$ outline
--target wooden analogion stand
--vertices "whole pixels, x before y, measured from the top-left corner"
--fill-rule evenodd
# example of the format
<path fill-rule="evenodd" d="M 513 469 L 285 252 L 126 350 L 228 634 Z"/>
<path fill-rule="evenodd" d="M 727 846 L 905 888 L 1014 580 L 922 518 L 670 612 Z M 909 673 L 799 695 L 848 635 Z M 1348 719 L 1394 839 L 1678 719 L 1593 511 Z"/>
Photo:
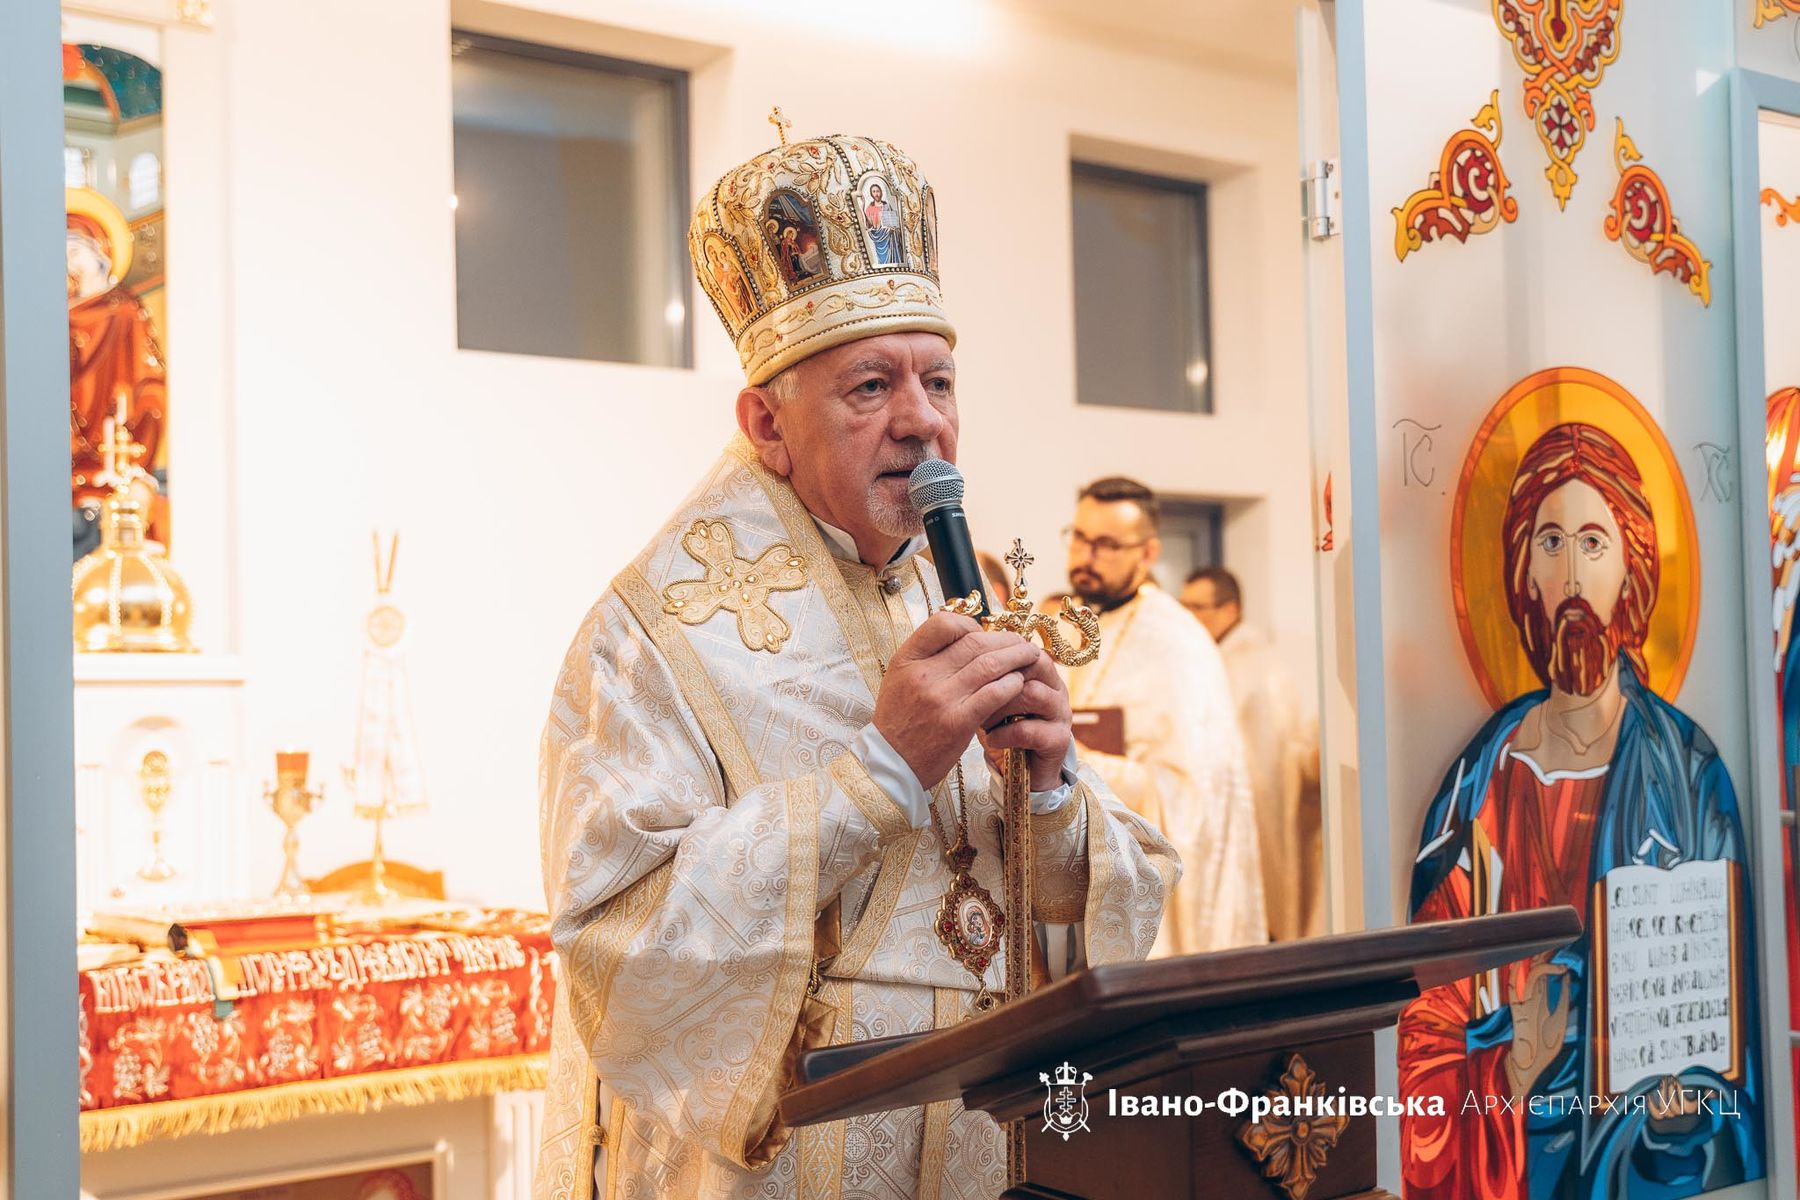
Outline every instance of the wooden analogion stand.
<path fill-rule="evenodd" d="M 1376 1119 L 1368 1116 L 1264 1116 L 1256 1123 L 1244 1103 L 1291 1109 L 1293 1098 L 1374 1097 L 1376 1089 L 1374 1032 L 1394 1024 L 1402 1008 L 1423 990 L 1561 947 L 1582 932 L 1574 909 L 1559 907 L 1085 970 L 954 1028 L 817 1050 L 803 1057 L 799 1085 L 782 1099 L 783 1119 L 798 1126 L 957 1097 L 1001 1121 L 1024 1120 L 1027 1146 L 1024 1181 L 1003 1193 L 1010 1200 L 1105 1200 L 1148 1197 L 1231 1197 L 1235 1200 L 1392 1200 L 1376 1180 Z M 1159 1115 L 1190 1097 L 1206 1101 L 1199 1115 Z M 1136 1115 L 1146 1097 L 1155 1097 L 1159 1116 Z"/>

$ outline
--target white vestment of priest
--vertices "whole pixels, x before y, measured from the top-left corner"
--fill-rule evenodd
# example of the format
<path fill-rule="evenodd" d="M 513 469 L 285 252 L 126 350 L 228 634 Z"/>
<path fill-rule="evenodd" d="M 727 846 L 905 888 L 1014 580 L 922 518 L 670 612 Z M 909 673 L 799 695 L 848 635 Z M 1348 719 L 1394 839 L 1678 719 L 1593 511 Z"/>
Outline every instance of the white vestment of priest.
<path fill-rule="evenodd" d="M 1131 600 L 1101 616 L 1101 652 L 1095 661 L 1067 673 L 1072 704 L 1078 709 L 1118 707 L 1123 710 L 1126 756 L 1091 755 L 1091 765 L 1125 803 L 1156 825 L 1178 853 L 1184 868 L 1151 956 L 1199 953 L 1268 941 L 1256 822 L 1243 745 L 1231 691 L 1217 646 L 1204 628 L 1171 595 L 1147 581 Z"/>
<path fill-rule="evenodd" d="M 803 1049 L 950 1026 L 970 1013 L 979 983 L 940 943 L 934 925 L 951 876 L 934 828 L 915 829 L 850 747 L 871 719 L 884 670 L 897 645 L 941 602 L 934 570 L 912 555 L 878 570 L 837 557 L 786 481 L 766 470 L 739 437 L 639 557 L 620 573 L 581 625 L 559 677 L 541 751 L 542 844 L 554 939 L 562 962 L 537 1200 L 785 1197 L 991 1199 L 1005 1187 L 1005 1142 L 993 1120 L 952 1100 L 790 1131 L 777 1120 L 777 1099 Z M 1143 958 L 1180 867 L 1169 845 L 1083 766 L 1067 803 L 1034 821 L 1038 921 L 1079 930 L 1076 950 L 1092 965 Z M 976 743 L 962 759 L 976 880 L 1002 898 L 998 789 Z M 936 790 L 938 811 L 950 822 L 957 803 L 950 780 Z M 980 982 L 1000 992 L 1006 963 L 997 955 Z"/>
<path fill-rule="evenodd" d="M 1262 630 L 1241 621 L 1229 629 L 1218 644 L 1234 698 L 1245 749 L 1258 825 L 1265 898 L 1271 936 L 1279 941 L 1314 936 L 1324 932 L 1321 808 L 1317 780 L 1312 768 L 1317 744 L 1304 717 L 1297 690 L 1274 643 Z"/>

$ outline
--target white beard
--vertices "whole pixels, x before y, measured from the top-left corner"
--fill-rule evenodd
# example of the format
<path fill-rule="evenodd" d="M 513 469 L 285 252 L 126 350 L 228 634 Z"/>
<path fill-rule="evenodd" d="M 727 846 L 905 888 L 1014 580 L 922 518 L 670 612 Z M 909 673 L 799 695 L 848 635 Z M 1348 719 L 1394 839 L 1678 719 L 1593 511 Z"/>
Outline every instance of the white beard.
<path fill-rule="evenodd" d="M 878 493 L 872 489 L 868 499 L 868 509 L 870 521 L 878 531 L 887 536 L 909 538 L 923 533 L 923 525 L 921 516 L 911 503 L 890 504 L 881 499 Z"/>

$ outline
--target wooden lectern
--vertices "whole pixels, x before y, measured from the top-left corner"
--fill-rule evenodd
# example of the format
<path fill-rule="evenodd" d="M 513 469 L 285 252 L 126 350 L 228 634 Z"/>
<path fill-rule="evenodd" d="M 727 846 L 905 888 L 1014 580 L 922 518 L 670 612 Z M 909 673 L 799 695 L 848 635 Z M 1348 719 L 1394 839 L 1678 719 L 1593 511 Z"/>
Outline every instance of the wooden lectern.
<path fill-rule="evenodd" d="M 1380 930 L 1086 970 L 953 1028 L 819 1049 L 803 1056 L 797 1085 L 781 1099 L 784 1121 L 804 1125 L 957 1097 L 1001 1121 L 1026 1120 L 1026 1181 L 1003 1193 L 1010 1200 L 1099 1200 L 1205 1196 L 1244 1200 L 1392 1200 L 1376 1183 L 1376 1117 L 1252 1118 L 1214 1107 L 1220 1095 L 1375 1096 L 1374 1031 L 1387 1028 L 1419 991 L 1564 946 L 1582 933 L 1575 910 L 1560 907 Z M 1208 1107 L 1199 1116 L 1109 1114 L 1109 1089 L 1116 1090 L 1117 1109 L 1136 1108 L 1138 1097 L 1201 1097 Z M 1046 1128 L 1059 1066 L 1076 1072 L 1062 1112 L 1086 1121 L 1067 1135 Z M 1070 1095 L 1088 1104 L 1085 1113 L 1065 1107 Z"/>

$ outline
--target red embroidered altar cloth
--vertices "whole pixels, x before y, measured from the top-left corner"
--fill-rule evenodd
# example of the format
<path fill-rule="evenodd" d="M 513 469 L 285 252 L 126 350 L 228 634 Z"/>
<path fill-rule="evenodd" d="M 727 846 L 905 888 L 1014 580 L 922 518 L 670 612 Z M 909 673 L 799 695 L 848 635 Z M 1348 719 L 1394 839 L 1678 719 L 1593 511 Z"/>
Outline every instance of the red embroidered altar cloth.
<path fill-rule="evenodd" d="M 216 972 L 204 961 L 153 949 L 129 961 L 81 971 L 79 1032 L 80 1104 L 84 1114 L 124 1106 L 222 1096 L 246 1091 L 302 1084 L 447 1064 L 524 1062 L 548 1048 L 556 966 L 544 915 L 508 911 L 463 913 L 369 923 L 330 922 L 316 945 L 239 951 L 218 955 Z M 228 1002 L 215 1006 L 215 977 L 223 975 Z M 541 1075 L 540 1058 L 522 1076 Z M 495 1089 L 462 1086 L 459 1095 Z M 337 1106 L 312 1104 L 303 1111 L 324 1111 Z M 143 1139 L 108 1137 L 107 1145 Z"/>

